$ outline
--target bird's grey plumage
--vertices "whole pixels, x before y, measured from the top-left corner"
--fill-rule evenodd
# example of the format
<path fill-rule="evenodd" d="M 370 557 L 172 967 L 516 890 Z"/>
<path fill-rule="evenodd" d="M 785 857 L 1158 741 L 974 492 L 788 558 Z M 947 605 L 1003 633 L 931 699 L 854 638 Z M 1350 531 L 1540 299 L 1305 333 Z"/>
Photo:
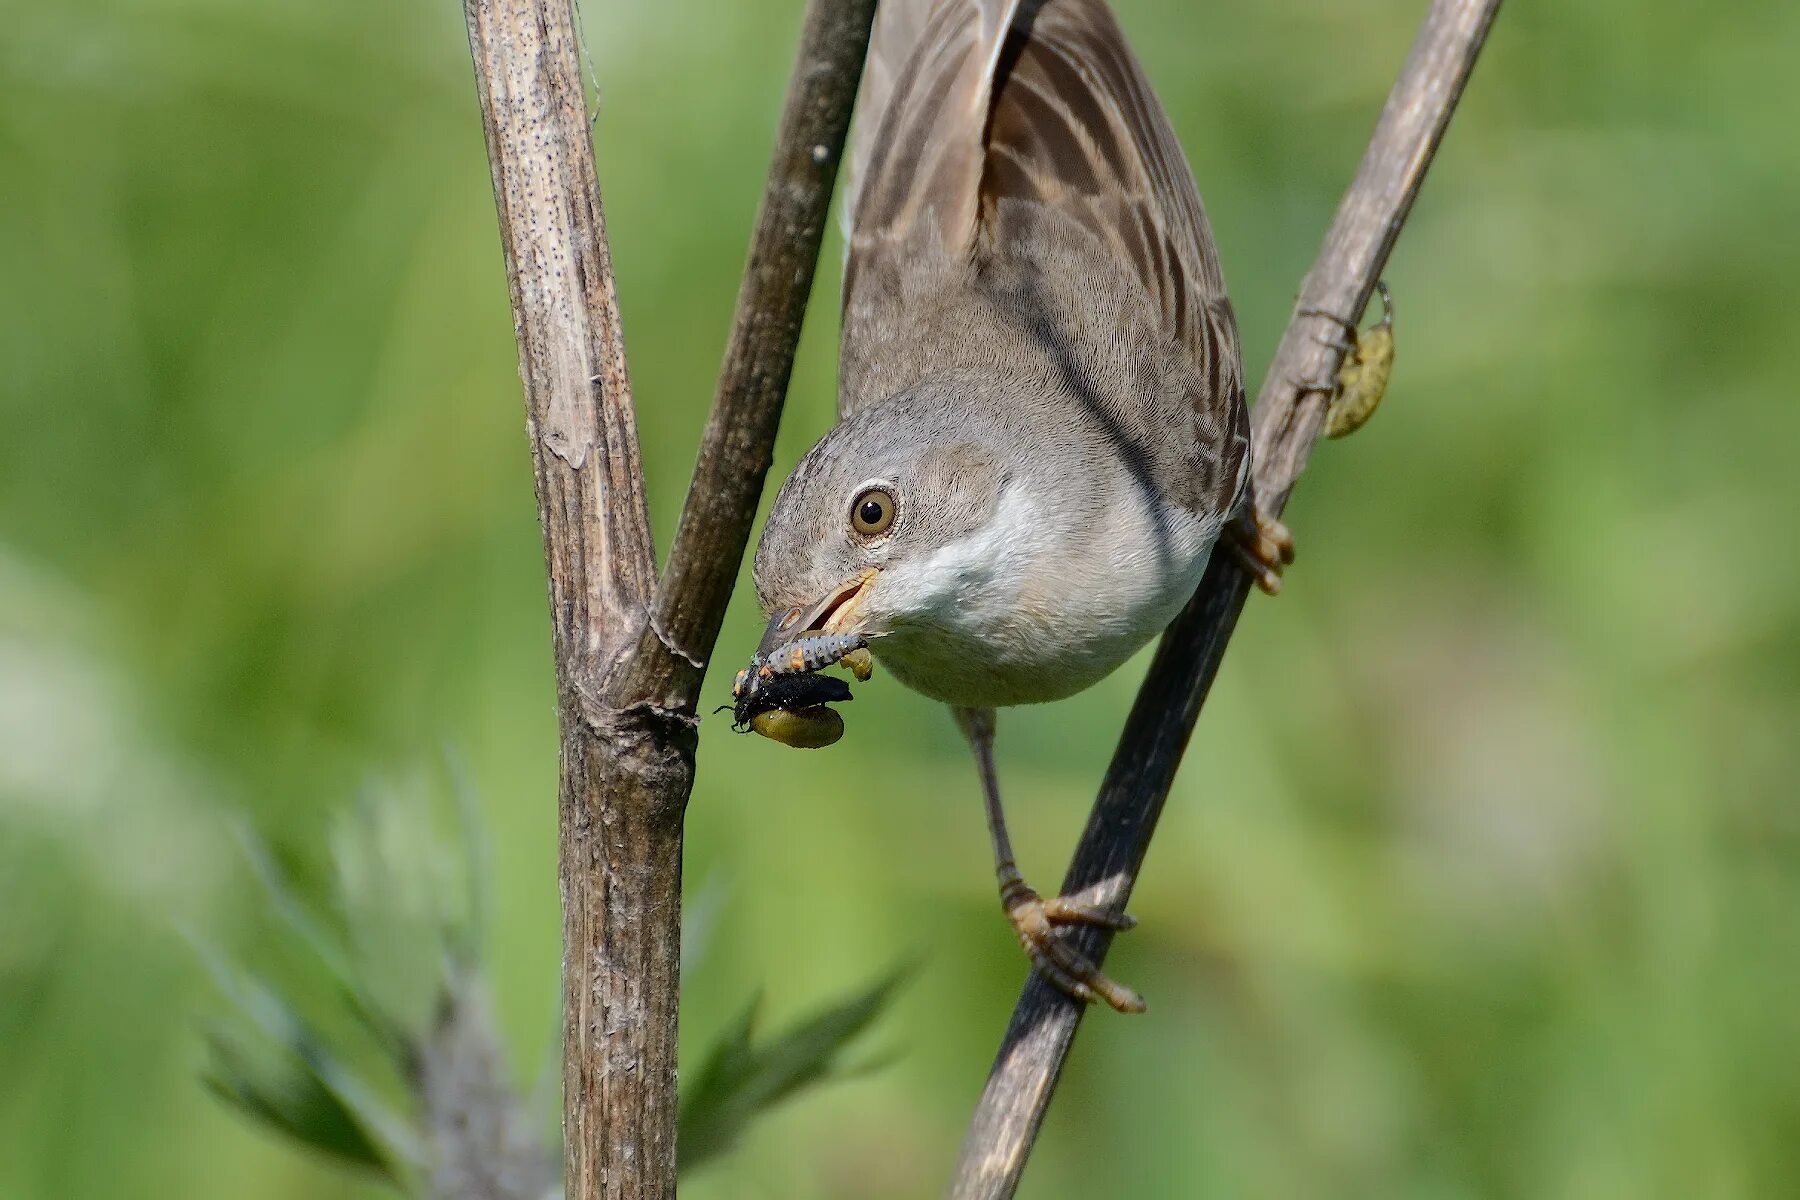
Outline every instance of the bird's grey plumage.
<path fill-rule="evenodd" d="M 1237 333 L 1210 230 L 1183 153 L 1104 0 L 885 0 L 879 9 L 851 152 L 838 426 L 810 453 L 779 495 L 757 554 L 756 581 L 765 606 L 806 605 L 864 569 L 879 572 L 860 611 L 878 656 L 908 685 L 954 704 L 979 707 L 1057 698 L 1093 683 L 1161 629 L 1190 594 L 1223 523 L 1244 498 L 1249 446 Z M 873 480 L 891 486 L 899 501 L 893 528 L 871 544 L 845 526 L 851 500 Z"/>
<path fill-rule="evenodd" d="M 992 754 L 994 707 L 1060 698 L 1094 683 L 1165 627 L 1192 593 L 1226 521 L 1245 499 L 1250 455 L 1236 330 L 1207 221 L 1178 142 L 1103 0 L 884 0 L 879 10 L 851 151 L 838 424 L 808 454 L 778 494 L 755 559 L 755 584 L 771 619 L 758 659 L 815 630 L 863 642 L 907 686 L 953 705 L 980 769 L 1002 907 L 1033 963 L 1070 996 L 1142 1012 L 1143 998 L 1108 978 L 1056 933 L 1070 923 L 1129 929 L 1129 918 L 1081 897 L 1042 898 L 1024 882 L 1008 836 Z"/>

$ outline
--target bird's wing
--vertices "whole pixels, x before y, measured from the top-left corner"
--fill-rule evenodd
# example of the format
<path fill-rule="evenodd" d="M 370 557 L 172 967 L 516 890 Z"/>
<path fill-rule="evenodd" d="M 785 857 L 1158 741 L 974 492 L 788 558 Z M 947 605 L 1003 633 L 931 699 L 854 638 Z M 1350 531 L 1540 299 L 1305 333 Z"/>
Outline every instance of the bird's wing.
<path fill-rule="evenodd" d="M 845 210 L 852 258 L 863 248 L 859 242 L 905 241 L 918 225 L 927 224 L 945 244 L 963 246 L 973 234 L 984 152 L 983 141 L 998 60 L 1022 0 L 887 0 L 879 5 L 857 106 L 857 127 L 850 153 Z"/>
<path fill-rule="evenodd" d="M 854 110 L 854 124 L 846 158 L 840 216 L 848 255 L 858 199 L 877 141 L 876 135 L 898 79 L 911 53 L 923 37 L 935 0 L 885 0 L 877 5 L 867 55 Z"/>
<path fill-rule="evenodd" d="M 1104 0 L 1049 0 L 1025 14 L 1002 59 L 986 141 L 979 201 L 982 221 L 991 228 L 1002 222 L 1007 205 L 1052 210 L 1076 220 L 1110 247 L 1160 307 L 1166 327 L 1205 370 L 1214 396 L 1230 396 L 1240 388 L 1237 335 L 1213 238 L 1188 163 L 1161 106 Z"/>
<path fill-rule="evenodd" d="M 851 160 L 849 259 L 845 276 L 846 338 L 854 310 L 876 319 L 892 312 L 892 297 L 873 295 L 909 278 L 909 264 L 927 250 L 974 255 L 984 238 L 1004 239 L 1036 213 L 1072 219 L 1100 239 L 1153 300 L 1169 338 L 1185 350 L 1202 384 L 1192 396 L 1198 441 L 1233 504 L 1246 459 L 1248 435 L 1238 334 L 1213 239 L 1192 175 L 1169 121 L 1104 0 L 884 0 L 866 77 Z"/>

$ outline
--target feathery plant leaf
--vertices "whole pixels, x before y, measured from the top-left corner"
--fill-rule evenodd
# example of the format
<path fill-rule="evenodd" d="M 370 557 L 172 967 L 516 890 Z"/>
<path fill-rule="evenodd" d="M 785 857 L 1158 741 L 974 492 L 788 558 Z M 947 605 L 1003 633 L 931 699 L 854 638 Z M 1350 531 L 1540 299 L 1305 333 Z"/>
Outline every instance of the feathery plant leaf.
<path fill-rule="evenodd" d="M 346 1010 L 397 1060 L 406 1054 L 406 1033 L 390 1017 L 373 1005 L 354 964 L 338 942 L 296 896 L 267 847 L 247 824 L 240 822 L 235 825 L 236 837 L 273 913 L 283 927 L 294 935 L 293 941 L 306 950 L 313 961 L 323 967 Z"/>
<path fill-rule="evenodd" d="M 722 1034 L 684 1095 L 680 1113 L 679 1150 L 681 1167 L 689 1170 L 730 1150 L 754 1119 L 809 1085 L 853 1074 L 841 1062 L 842 1053 L 886 1008 L 912 968 L 904 964 L 889 971 L 867 987 L 822 1010 L 759 1046 L 753 1037 L 759 1000 L 753 1000 Z"/>
<path fill-rule="evenodd" d="M 472 970 L 480 963 L 487 944 L 487 929 L 491 908 L 491 865 L 480 816 L 479 799 L 465 762 L 452 746 L 443 748 L 444 771 L 449 783 L 456 817 L 456 834 L 461 843 L 464 877 L 463 900 L 459 919 L 446 920 L 446 941 L 459 966 Z"/>
<path fill-rule="evenodd" d="M 360 988 L 374 1009 L 415 1042 L 427 1036 L 439 1009 L 457 948 L 469 945 L 468 920 L 469 888 L 460 847 L 451 846 L 442 829 L 442 802 L 425 780 L 417 778 L 371 782 L 333 823 L 330 834 L 335 894 Z"/>
<path fill-rule="evenodd" d="M 208 1060 L 201 1079 L 216 1096 L 254 1121 L 336 1161 L 371 1171 L 410 1195 L 445 1196 L 475 1179 L 493 1200 L 540 1200 L 554 1192 L 555 1161 L 537 1133 L 536 1110 L 513 1087 L 488 1010 L 482 960 L 487 902 L 486 859 L 473 790 L 455 758 L 447 754 L 443 771 L 455 812 L 446 818 L 443 789 L 418 776 L 371 783 L 331 825 L 331 896 L 317 907 L 304 901 L 266 846 L 245 826 L 237 836 L 277 929 L 311 977 L 289 992 L 242 967 L 194 935 L 189 938 L 233 1012 L 203 1025 Z M 758 1117 L 806 1087 L 870 1069 L 845 1061 L 845 1052 L 884 1010 L 911 968 L 902 966 L 764 1041 L 757 1041 L 755 1001 L 725 1030 L 684 1092 L 679 1120 L 683 1171 L 724 1155 Z M 720 886 L 707 886 L 695 900 L 686 931 L 699 949 L 722 904 Z"/>
<path fill-rule="evenodd" d="M 241 1028 L 225 1022 L 209 1022 L 204 1031 L 209 1061 L 202 1073 L 202 1084 L 230 1107 L 305 1146 L 348 1165 L 369 1169 L 398 1184 L 398 1179 L 381 1148 L 339 1098 L 291 1055 L 285 1062 L 258 1051 Z"/>
<path fill-rule="evenodd" d="M 422 1152 L 408 1122 L 381 1103 L 372 1088 L 327 1048 L 326 1039 L 263 981 L 233 969 L 201 940 L 192 939 L 220 991 L 234 1004 L 235 1016 L 208 1022 L 203 1031 L 210 1061 L 202 1079 L 211 1091 L 246 1114 L 331 1157 L 370 1169 L 401 1183 L 403 1164 L 417 1164 Z"/>
<path fill-rule="evenodd" d="M 340 1162 L 370 1169 L 408 1193 L 430 1194 L 435 1178 L 480 1174 L 494 1157 L 495 1131 L 502 1131 L 512 1173 L 539 1200 L 551 1162 L 527 1127 L 481 998 L 480 946 L 484 894 L 481 837 L 473 792 L 453 761 L 444 764 L 456 810 L 446 817 L 445 790 L 421 776 L 373 783 L 333 822 L 330 838 L 333 866 L 329 901 L 316 907 L 303 901 L 266 846 L 245 826 L 238 837 L 276 929 L 300 974 L 289 987 L 265 981 L 193 935 L 189 939 L 233 1011 L 202 1029 L 209 1059 L 202 1080 L 223 1101 L 268 1127 Z"/>

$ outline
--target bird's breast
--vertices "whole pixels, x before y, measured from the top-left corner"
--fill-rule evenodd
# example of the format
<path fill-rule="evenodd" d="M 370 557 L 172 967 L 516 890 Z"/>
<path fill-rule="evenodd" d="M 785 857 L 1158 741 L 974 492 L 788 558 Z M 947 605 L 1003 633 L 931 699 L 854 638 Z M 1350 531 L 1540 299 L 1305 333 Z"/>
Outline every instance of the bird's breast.
<path fill-rule="evenodd" d="M 1077 529 L 1054 518 L 1054 506 L 1021 489 L 1007 494 L 990 525 L 893 582 L 900 585 L 881 605 L 890 615 L 886 634 L 872 641 L 873 653 L 904 685 L 942 702 L 969 707 L 992 707 L 1051 701 L 1073 695 L 1107 675 L 1166 627 L 1196 588 L 1218 530 L 1218 522 L 1199 519 L 1175 506 L 1129 498 L 1087 516 Z"/>

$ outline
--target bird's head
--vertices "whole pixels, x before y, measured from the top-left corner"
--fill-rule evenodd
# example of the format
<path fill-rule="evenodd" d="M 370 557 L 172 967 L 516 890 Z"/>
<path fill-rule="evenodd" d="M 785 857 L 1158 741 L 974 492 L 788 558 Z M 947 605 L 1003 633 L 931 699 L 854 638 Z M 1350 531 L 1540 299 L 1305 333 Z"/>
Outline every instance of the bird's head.
<path fill-rule="evenodd" d="M 1009 474 L 1002 436 L 970 404 L 927 390 L 906 394 L 856 413 L 839 424 L 808 453 L 783 486 L 773 506 L 755 555 L 754 576 L 759 598 L 771 620 L 759 654 L 808 632 L 859 633 L 872 640 L 931 629 L 976 586 L 994 558 L 985 545 L 1001 534 L 1001 499 Z"/>

